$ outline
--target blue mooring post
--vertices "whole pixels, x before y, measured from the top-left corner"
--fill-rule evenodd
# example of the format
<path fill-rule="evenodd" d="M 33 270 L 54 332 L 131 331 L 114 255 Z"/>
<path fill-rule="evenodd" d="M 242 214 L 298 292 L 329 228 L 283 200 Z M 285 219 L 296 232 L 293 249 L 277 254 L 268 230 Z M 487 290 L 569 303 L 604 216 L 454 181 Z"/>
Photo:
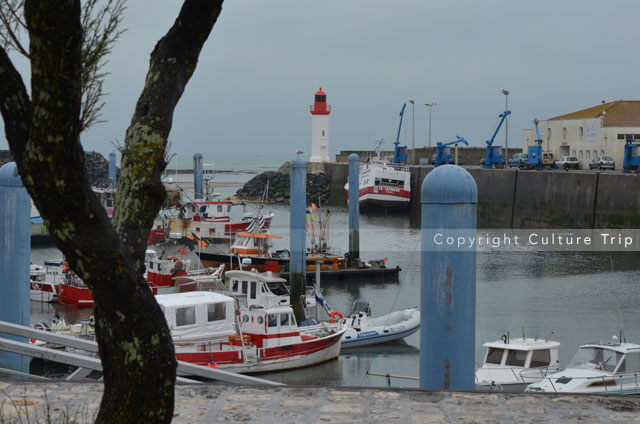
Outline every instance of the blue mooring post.
<path fill-rule="evenodd" d="M 476 257 L 475 244 L 469 248 L 469 237 L 476 237 L 477 186 L 472 176 L 460 166 L 442 165 L 430 172 L 422 183 L 421 192 L 422 214 L 421 303 L 420 376 L 420 388 L 436 389 L 473 390 L 475 386 L 475 367 L 474 363 L 475 343 L 476 277 Z"/>
<path fill-rule="evenodd" d="M 30 215 L 31 205 L 30 198 L 17 173 L 16 163 L 10 162 L 0 168 L 0 224 L 0 320 L 24 326 L 29 326 L 30 308 L 29 289 L 30 267 Z M 0 352 L 0 368 L 29 373 L 29 361 L 27 356 L 4 352 Z M 27 342 L 26 338 L 2 334 L 1 336 L 18 341 Z"/>
<path fill-rule="evenodd" d="M 350 256 L 355 263 L 359 260 L 359 169 L 360 159 L 358 155 L 354 153 L 349 156 L 348 174 L 349 186 L 349 197 L 348 201 L 349 213 L 349 250 Z"/>
<path fill-rule="evenodd" d="M 301 323 L 304 319 L 304 311 L 300 297 L 305 294 L 306 282 L 306 167 L 306 161 L 299 156 L 291 162 L 290 175 L 290 251 L 291 255 L 290 264 L 290 301 L 297 321 Z"/>
<path fill-rule="evenodd" d="M 116 153 L 112 151 L 109 155 L 109 178 L 111 181 L 112 187 L 115 191 L 117 185 L 116 166 Z"/>
<path fill-rule="evenodd" d="M 203 199 L 203 175 L 202 160 L 203 156 L 200 152 L 193 155 L 193 164 L 194 186 L 194 199 Z"/>

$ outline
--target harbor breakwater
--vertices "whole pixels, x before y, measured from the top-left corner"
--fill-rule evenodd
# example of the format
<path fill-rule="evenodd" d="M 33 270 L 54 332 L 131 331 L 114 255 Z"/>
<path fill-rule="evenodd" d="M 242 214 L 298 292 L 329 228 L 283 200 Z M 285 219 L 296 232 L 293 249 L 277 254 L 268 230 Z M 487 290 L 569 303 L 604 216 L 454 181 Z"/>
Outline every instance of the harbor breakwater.
<path fill-rule="evenodd" d="M 572 229 L 615 228 L 640 229 L 640 174 L 630 174 L 602 172 L 543 171 L 508 169 L 485 169 L 478 167 L 467 167 L 478 185 L 478 229 L 491 229 L 563 228 Z M 348 165 L 340 163 L 326 163 L 324 171 L 331 181 L 331 204 L 347 206 L 344 184 L 348 181 Z M 421 215 L 420 188 L 425 177 L 435 167 L 431 166 L 411 166 L 411 200 L 409 210 L 412 226 L 419 228 Z"/>

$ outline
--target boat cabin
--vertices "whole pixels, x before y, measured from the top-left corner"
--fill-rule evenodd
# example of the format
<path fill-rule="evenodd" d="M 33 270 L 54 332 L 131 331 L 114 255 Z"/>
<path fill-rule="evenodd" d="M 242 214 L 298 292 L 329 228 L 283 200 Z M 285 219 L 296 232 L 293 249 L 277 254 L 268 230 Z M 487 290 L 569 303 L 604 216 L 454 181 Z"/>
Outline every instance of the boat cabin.
<path fill-rule="evenodd" d="M 485 343 L 483 346 L 487 349 L 485 355 L 483 364 L 483 368 L 492 368 L 509 367 L 528 368 L 557 367 L 559 363 L 559 358 L 558 354 L 560 343 L 553 341 L 530 338 L 520 338 L 510 339 L 504 336 L 501 341 Z"/>
<path fill-rule="evenodd" d="M 160 295 L 156 295 L 156 299 L 162 310 L 175 342 L 195 342 L 210 341 L 216 339 L 225 339 L 236 333 L 235 315 L 236 307 L 235 300 L 231 297 L 213 292 L 195 292 Z"/>
<path fill-rule="evenodd" d="M 276 236 L 261 232 L 251 232 L 243 231 L 236 233 L 236 238 L 230 250 L 230 253 L 235 255 L 250 256 L 269 256 L 269 252 L 272 246 L 271 239 L 282 239 L 282 236 Z"/>
<path fill-rule="evenodd" d="M 245 295 L 249 306 L 255 305 L 264 306 L 284 306 L 290 304 L 290 292 L 285 279 L 274 275 L 270 270 L 264 273 L 260 273 L 253 269 L 251 271 L 235 270 L 230 270 L 225 273 L 225 285 L 232 293 Z"/>
<path fill-rule="evenodd" d="M 582 345 L 576 354 L 567 366 L 567 369 L 585 369 L 601 371 L 612 374 L 627 373 L 636 373 L 640 372 L 640 345 L 629 343 L 620 343 L 615 341 L 611 342 L 605 342 L 593 343 Z"/>
<path fill-rule="evenodd" d="M 259 348 L 268 348 L 296 344 L 311 336 L 301 336 L 291 306 L 275 306 L 277 307 L 262 308 L 250 307 L 241 311 L 240 320 L 240 331 Z"/>

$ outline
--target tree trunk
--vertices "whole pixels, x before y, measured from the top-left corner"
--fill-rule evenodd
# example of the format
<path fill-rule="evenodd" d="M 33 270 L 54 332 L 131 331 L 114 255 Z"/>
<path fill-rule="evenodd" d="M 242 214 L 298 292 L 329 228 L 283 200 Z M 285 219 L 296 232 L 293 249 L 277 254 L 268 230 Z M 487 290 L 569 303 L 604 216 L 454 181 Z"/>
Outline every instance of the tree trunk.
<path fill-rule="evenodd" d="M 176 362 L 173 342 L 163 314 L 143 276 L 145 247 L 153 219 L 157 214 L 165 195 L 160 176 L 166 165 L 164 157 L 174 109 L 196 67 L 197 58 L 220 12 L 222 1 L 186 0 L 174 25 L 153 50 L 149 74 L 125 140 L 126 144 L 121 166 L 122 175 L 118 188 L 113 226 L 89 185 L 79 133 L 80 129 L 82 32 L 79 0 L 59 0 L 52 2 L 26 0 L 25 17 L 29 30 L 32 80 L 30 101 L 20 76 L 4 51 L 0 47 L 0 108 L 5 124 L 5 132 L 23 182 L 43 217 L 56 245 L 64 254 L 71 267 L 89 286 L 95 302 L 96 332 L 104 373 L 105 388 L 97 422 L 112 423 L 169 423 L 173 415 Z"/>

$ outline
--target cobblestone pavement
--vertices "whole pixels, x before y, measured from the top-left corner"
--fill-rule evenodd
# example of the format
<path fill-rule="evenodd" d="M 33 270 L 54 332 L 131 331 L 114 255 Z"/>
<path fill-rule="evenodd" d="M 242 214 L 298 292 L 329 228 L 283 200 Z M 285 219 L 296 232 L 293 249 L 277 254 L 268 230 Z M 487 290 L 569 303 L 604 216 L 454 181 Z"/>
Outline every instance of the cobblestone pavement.
<path fill-rule="evenodd" d="M 399 423 L 422 424 L 449 423 L 625 423 L 640 422 L 640 398 L 616 396 L 559 396 L 535 394 L 491 394 L 398 389 L 307 387 L 258 388 L 243 386 L 202 385 L 178 385 L 173 423 L 273 423 L 284 424 L 317 423 Z M 46 422 L 46 416 L 52 422 L 90 423 L 97 411 L 102 391 L 102 383 L 22 383 L 5 380 L 0 382 L 0 423 L 28 423 Z"/>

